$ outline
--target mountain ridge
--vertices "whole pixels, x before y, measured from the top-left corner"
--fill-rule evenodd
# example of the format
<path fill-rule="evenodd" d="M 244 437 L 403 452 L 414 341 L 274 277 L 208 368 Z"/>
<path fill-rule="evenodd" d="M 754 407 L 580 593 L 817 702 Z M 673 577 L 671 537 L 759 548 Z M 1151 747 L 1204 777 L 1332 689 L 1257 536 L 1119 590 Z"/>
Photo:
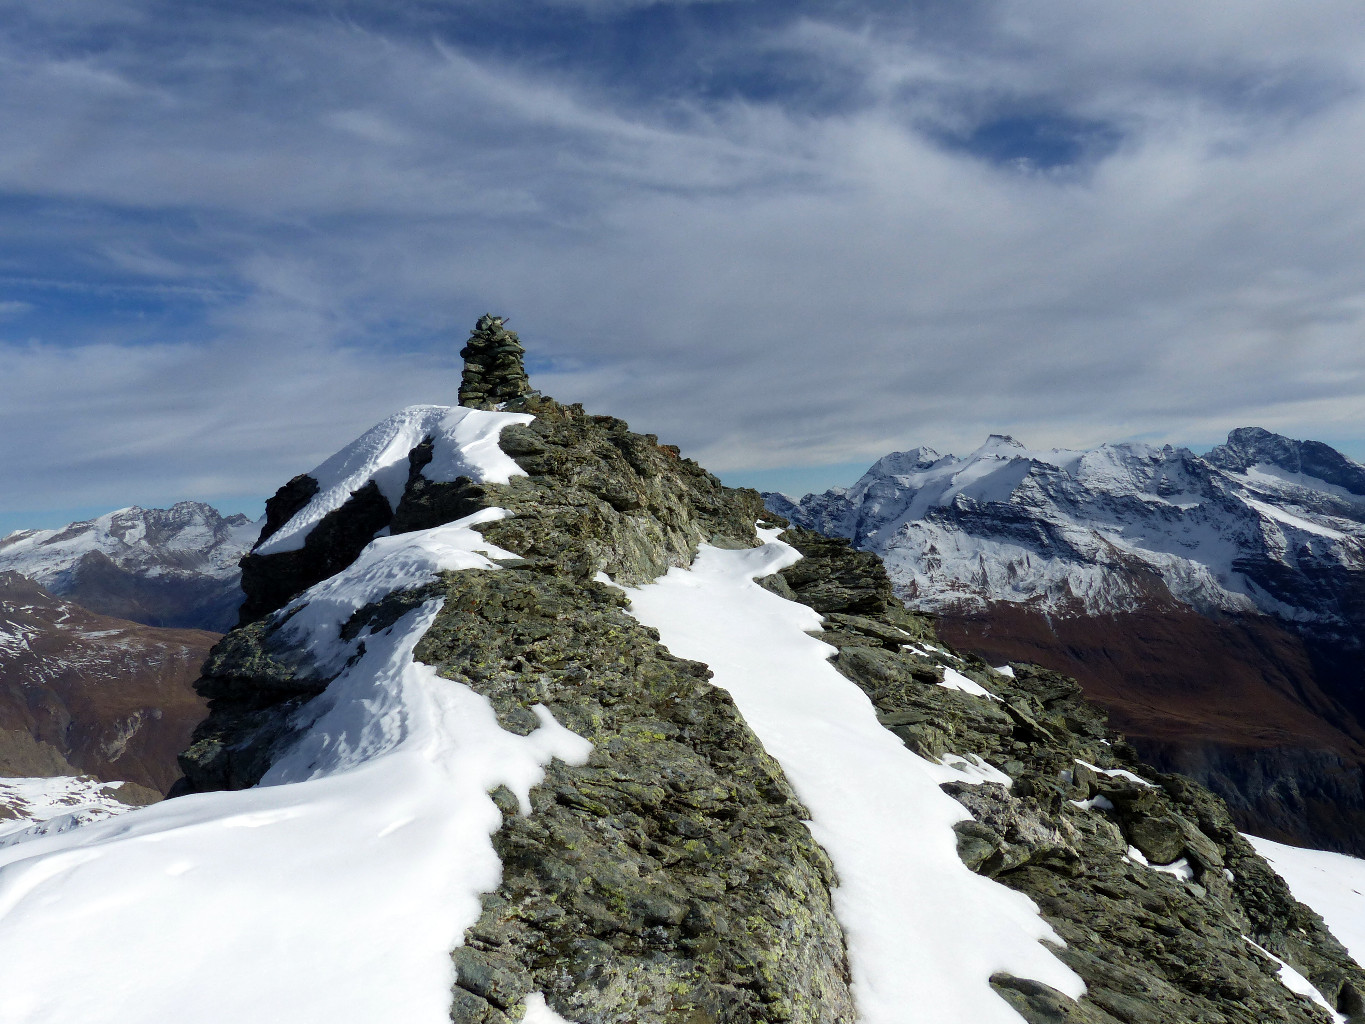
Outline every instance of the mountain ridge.
<path fill-rule="evenodd" d="M 943 647 L 928 618 L 903 606 L 879 558 L 766 513 L 756 492 L 730 488 L 655 437 L 532 392 L 503 318 L 484 316 L 471 334 L 459 408 L 399 414 L 425 424 L 412 446 L 359 443 L 366 454 L 332 496 L 321 468 L 287 483 L 272 508 L 280 537 L 298 515 L 297 545 L 258 546 L 243 581 L 256 602 L 212 653 L 198 685 L 211 710 L 183 757 L 184 796 L 58 835 L 31 835 L 0 851 L 0 876 L 15 897 L 0 909 L 0 954 L 12 968 L 9 998 L 63 1024 L 134 1004 L 153 1018 L 227 1023 L 271 1013 L 301 1020 L 690 1024 L 900 1024 L 909 1014 L 981 1024 L 1156 1024 L 1171 1019 L 1317 1024 L 1365 1017 L 1365 971 L 1235 829 L 1218 799 L 1182 777 L 1153 773 L 1066 677 L 1024 664 L 1002 671 Z M 132 963 L 170 964 L 151 986 L 125 983 Z"/>
<path fill-rule="evenodd" d="M 222 633 L 235 624 L 240 601 L 238 561 L 255 541 L 261 525 L 240 514 L 225 517 L 204 502 L 180 501 L 168 509 L 148 509 L 132 506 L 53 530 L 19 530 L 0 539 L 0 571 L 15 571 L 35 581 L 54 595 L 67 598 L 95 612 L 159 627 L 204 629 Z"/>
<path fill-rule="evenodd" d="M 1036 661 L 1080 678 L 1148 755 L 1167 767 L 1189 771 L 1231 801 L 1244 825 L 1277 837 L 1361 853 L 1365 803 L 1361 794 L 1364 684 L 1358 666 L 1365 627 L 1365 469 L 1319 442 L 1300 442 L 1257 428 L 1239 428 L 1204 457 L 1185 449 L 1130 443 L 1080 451 L 1034 451 L 1000 434 L 963 459 L 917 448 L 880 459 L 853 487 L 800 498 L 765 494 L 768 508 L 882 554 L 900 595 L 913 607 L 937 612 L 943 633 L 957 645 L 995 659 Z M 1307 767 L 1281 784 L 1262 785 L 1271 765 L 1299 762 Z M 1224 679 L 1229 711 L 1220 712 L 1208 680 Z M 1233 750 L 1246 762 L 1246 784 L 1235 781 Z M 1315 790 L 1346 795 L 1342 803 L 1325 802 Z M 1209 740 L 1194 738 L 1201 717 Z M 1270 724 L 1282 727 L 1278 742 L 1270 739 Z"/>

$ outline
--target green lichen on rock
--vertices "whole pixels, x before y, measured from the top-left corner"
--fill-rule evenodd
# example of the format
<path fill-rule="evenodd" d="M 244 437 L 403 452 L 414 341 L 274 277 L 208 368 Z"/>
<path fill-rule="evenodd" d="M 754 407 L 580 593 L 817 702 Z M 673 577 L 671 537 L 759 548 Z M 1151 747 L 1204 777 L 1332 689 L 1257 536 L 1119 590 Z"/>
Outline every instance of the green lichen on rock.
<path fill-rule="evenodd" d="M 1103 713 L 1085 702 L 1075 681 L 1035 666 L 1015 665 L 1013 679 L 949 652 L 933 636 L 931 622 L 886 600 L 890 585 L 879 563 L 841 541 L 791 528 L 782 537 L 806 556 L 766 585 L 822 612 L 826 628 L 819 636 L 838 649 L 832 664 L 869 694 L 884 725 L 920 756 L 975 755 L 1011 776 L 1014 785 L 951 783 L 943 787 L 973 814 L 957 826 L 959 852 L 967 866 L 1029 896 L 1065 944 L 1056 954 L 1086 981 L 1088 993 L 1078 1002 L 1034 981 L 1001 974 L 990 979 L 997 992 L 1032 1024 L 1143 1024 L 1325 1022 L 1322 1009 L 1282 985 L 1275 964 L 1251 947 L 1244 935 L 1291 964 L 1352 1019 L 1365 1019 L 1365 975 L 1310 909 L 1296 902 L 1283 882 L 1236 830 L 1221 799 L 1184 777 L 1157 774 L 1117 735 L 1109 731 Z M 999 697 L 995 701 L 938 685 L 950 667 Z M 1141 864 L 1128 855 L 1131 846 L 1159 866 L 1183 859 L 1193 876 L 1186 880 Z M 1127 771 L 1155 784 L 1148 786 L 1105 771 Z"/>
<path fill-rule="evenodd" d="M 594 744 L 586 765 L 551 764 L 525 816 L 506 792 L 498 794 L 505 818 L 493 841 L 504 864 L 504 879 L 454 954 L 458 975 L 453 1021 L 516 1021 L 526 993 L 543 990 L 554 1009 L 576 1022 L 827 1022 L 855 1020 L 842 932 L 831 907 L 832 866 L 803 823 L 807 813 L 724 691 L 709 684 L 706 666 L 677 659 L 659 644 L 655 633 L 626 615 L 624 595 L 602 584 L 562 577 L 543 566 L 445 574 L 445 606 L 416 649 L 416 657 L 489 698 L 505 729 L 527 734 L 539 723 L 532 707 L 543 704 L 563 724 Z"/>
<path fill-rule="evenodd" d="M 756 545 L 755 521 L 763 513 L 760 496 L 753 490 L 728 488 L 671 445 L 661 445 L 655 435 L 634 433 L 619 418 L 589 415 L 578 405 L 566 406 L 542 396 L 532 395 L 506 404 L 506 410 L 534 414 L 533 422 L 504 428 L 499 445 L 527 475 L 515 476 L 505 485 L 478 484 L 464 478 L 451 483 L 430 483 L 419 472 L 430 452 L 414 450 L 409 484 L 390 527 L 396 533 L 425 528 L 491 505 L 510 513 L 504 520 L 479 527 L 488 540 L 527 559 L 552 563 L 556 572 L 582 580 L 602 570 L 619 582 L 635 584 L 654 579 L 672 566 L 689 566 L 701 542 L 727 547 Z"/>

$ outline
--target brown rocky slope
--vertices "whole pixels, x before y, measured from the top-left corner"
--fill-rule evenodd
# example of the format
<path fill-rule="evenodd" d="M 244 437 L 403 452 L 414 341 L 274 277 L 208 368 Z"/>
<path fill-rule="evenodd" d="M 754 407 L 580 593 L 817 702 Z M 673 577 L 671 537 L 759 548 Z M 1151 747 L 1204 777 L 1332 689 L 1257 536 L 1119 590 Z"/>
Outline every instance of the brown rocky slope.
<path fill-rule="evenodd" d="M 205 713 L 205 703 L 191 687 L 204 658 L 220 635 L 200 630 L 157 628 L 97 614 L 53 596 L 23 575 L 0 572 L 0 775 L 13 776 L 86 773 L 106 781 L 126 781 L 164 793 L 177 776 L 176 757 Z"/>

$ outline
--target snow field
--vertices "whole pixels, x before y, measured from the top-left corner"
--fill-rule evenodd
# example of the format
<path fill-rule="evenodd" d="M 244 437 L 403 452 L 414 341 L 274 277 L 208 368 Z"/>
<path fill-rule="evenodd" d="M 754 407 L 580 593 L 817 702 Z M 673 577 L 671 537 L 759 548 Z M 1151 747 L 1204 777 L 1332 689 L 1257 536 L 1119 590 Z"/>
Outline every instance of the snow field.
<path fill-rule="evenodd" d="M 341 641 L 339 628 L 356 609 L 397 589 L 421 586 L 441 570 L 497 567 L 491 558 L 507 556 L 470 528 L 501 511 L 489 510 L 443 527 L 374 541 L 351 567 L 310 589 L 282 612 L 298 643 L 341 674 L 295 718 L 304 732 L 255 789 L 182 797 L 58 834 L 29 836 L 0 851 L 0 963 L 5 964 L 4 1024 L 235 1024 L 250 1020 L 319 1024 L 440 1024 L 447 1021 L 454 970 L 449 954 L 481 912 L 479 896 L 500 884 L 501 865 L 489 839 L 503 819 L 487 793 L 505 784 L 525 806 L 550 759 L 585 762 L 592 747 L 537 706 L 541 727 L 526 737 L 505 732 L 486 698 L 413 660 L 413 650 L 441 608 L 441 598 L 429 600 L 380 633 Z M 440 409 L 402 420 L 414 444 L 438 427 L 443 445 L 468 449 L 441 456 L 442 472 L 497 473 L 484 442 L 505 424 L 530 417 Z M 528 1005 L 527 1024 L 563 1024 L 534 996 Z M 389 453 L 392 439 L 366 450 Z"/>
<path fill-rule="evenodd" d="M 1274 869 L 1288 885 L 1295 898 L 1315 911 L 1323 918 L 1329 929 L 1358 963 L 1365 961 L 1365 860 L 1330 852 L 1303 849 L 1252 836 L 1245 836 L 1256 850 Z"/>
<path fill-rule="evenodd" d="M 634 617 L 659 631 L 663 643 L 676 655 L 706 662 L 766 748 L 777 759 L 813 817 L 811 831 L 831 857 L 841 882 L 834 894 L 836 913 L 846 932 L 856 997 L 864 1024 L 901 1024 L 908 1019 L 981 1024 L 1017 1024 L 1022 1019 L 988 984 L 989 975 L 1001 971 L 1040 981 L 1076 998 L 1084 993 L 1084 983 L 1039 941 L 1061 942 L 1027 898 L 970 871 L 958 858 L 953 824 L 969 817 L 963 807 L 938 789 L 939 782 L 960 773 L 916 756 L 878 722 L 870 700 L 826 660 L 834 649 L 806 633 L 821 628 L 817 612 L 763 590 L 753 580 L 796 562 L 800 554 L 776 539 L 778 531 L 760 531 L 767 543 L 756 549 L 729 551 L 704 546 L 690 570 L 674 569 L 651 585 L 627 589 Z"/>
<path fill-rule="evenodd" d="M 108 783 L 89 777 L 56 776 L 36 778 L 16 777 L 0 778 L 0 807 L 8 807 L 17 817 L 0 819 L 0 849 L 34 837 L 66 831 L 89 822 L 106 818 L 128 811 L 130 806 L 120 802 L 112 795 L 123 783 Z"/>

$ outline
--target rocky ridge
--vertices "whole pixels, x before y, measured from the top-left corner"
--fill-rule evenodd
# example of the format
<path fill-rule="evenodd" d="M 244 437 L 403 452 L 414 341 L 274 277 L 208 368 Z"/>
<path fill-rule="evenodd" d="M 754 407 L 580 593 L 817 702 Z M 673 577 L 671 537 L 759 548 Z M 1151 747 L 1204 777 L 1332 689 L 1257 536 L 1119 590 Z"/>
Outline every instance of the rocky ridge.
<path fill-rule="evenodd" d="M 853 1021 L 856 1017 L 842 932 L 832 910 L 833 870 L 804 825 L 805 809 L 724 692 L 708 684 L 706 666 L 676 659 L 624 611 L 625 597 L 600 579 L 642 583 L 692 559 L 701 544 L 752 547 L 763 511 L 756 493 L 726 488 L 675 450 L 616 421 L 524 391 L 500 406 L 536 418 L 501 431 L 501 449 L 526 472 L 504 484 L 427 481 L 428 442 L 410 450 L 408 482 L 396 505 L 356 496 L 318 525 L 317 560 L 302 569 L 291 553 L 255 555 L 244 579 L 253 615 L 214 648 L 198 686 L 211 710 L 184 756 L 182 792 L 251 786 L 292 738 L 297 710 L 326 688 L 329 676 L 287 641 L 288 602 L 330 565 L 352 561 L 374 533 L 418 531 L 496 507 L 508 514 L 479 528 L 489 541 L 520 556 L 498 569 L 449 572 L 422 588 L 394 593 L 356 613 L 342 633 L 375 632 L 434 595 L 445 602 L 416 650 L 418 659 L 489 698 L 505 730 L 527 734 L 537 725 L 536 704 L 594 745 L 586 765 L 552 763 L 523 815 L 509 792 L 493 794 L 505 814 L 494 839 L 504 876 L 457 950 L 451 1019 L 494 1023 L 519 1019 L 532 990 L 575 1022 Z M 1360 1019 L 1365 975 L 1240 837 L 1219 800 L 1183 778 L 1154 774 L 1060 675 L 1020 666 L 1013 679 L 942 648 L 927 617 L 904 609 L 879 560 L 842 542 L 792 527 L 782 537 L 805 557 L 762 584 L 821 613 L 837 669 L 868 693 L 884 725 L 921 757 L 990 766 L 1012 781 L 949 787 L 973 816 L 958 827 L 959 851 L 968 867 L 1029 895 L 1068 945 L 1057 954 L 1087 981 L 1090 993 L 1078 1003 L 1029 979 L 998 975 L 991 982 L 1028 1022 L 1324 1021 L 1326 1013 L 1280 983 L 1277 966 L 1245 939 L 1293 963 L 1340 1011 Z M 310 488 L 302 476 L 273 498 L 277 528 Z M 990 692 L 984 697 L 940 685 L 951 671 Z M 499 394 L 476 365 L 470 393 Z"/>

